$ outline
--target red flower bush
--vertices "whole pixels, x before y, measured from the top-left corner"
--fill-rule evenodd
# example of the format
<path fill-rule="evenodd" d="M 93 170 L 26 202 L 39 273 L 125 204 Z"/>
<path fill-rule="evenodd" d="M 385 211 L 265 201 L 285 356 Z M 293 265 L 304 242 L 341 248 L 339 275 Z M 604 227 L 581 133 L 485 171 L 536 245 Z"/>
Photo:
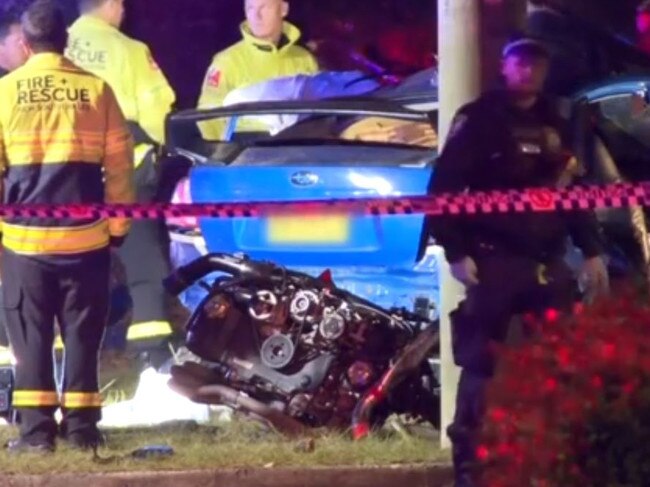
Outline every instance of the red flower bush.
<path fill-rule="evenodd" d="M 487 415 L 482 434 L 482 441 L 477 453 L 482 464 L 483 484 L 490 487 L 558 487 L 641 486 L 650 485 L 650 306 L 638 300 L 631 291 L 613 298 L 603 301 L 571 316 L 561 316 L 551 313 L 535 324 L 535 339 L 523 346 L 503 348 L 500 352 L 500 366 L 488 391 Z"/>

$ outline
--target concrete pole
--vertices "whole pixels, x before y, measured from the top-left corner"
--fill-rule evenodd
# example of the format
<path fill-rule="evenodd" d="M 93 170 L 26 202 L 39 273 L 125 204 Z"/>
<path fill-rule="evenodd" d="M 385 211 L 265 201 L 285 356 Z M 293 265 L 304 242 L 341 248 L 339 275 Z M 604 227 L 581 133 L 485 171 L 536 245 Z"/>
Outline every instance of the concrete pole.
<path fill-rule="evenodd" d="M 438 0 L 438 57 L 439 79 L 439 138 L 444 143 L 453 115 L 459 107 L 477 97 L 480 93 L 481 86 L 480 41 L 480 0 Z"/>
<path fill-rule="evenodd" d="M 513 29 L 522 29 L 525 23 L 526 0 L 438 0 L 438 37 L 439 91 L 439 137 L 443 146 L 452 118 L 459 107 L 477 97 L 485 86 L 491 85 L 498 73 L 501 46 Z M 441 249 L 437 249 L 440 285 L 440 317 L 441 339 L 440 347 L 442 400 L 441 409 L 441 448 L 448 448 L 450 443 L 446 435 L 446 429 L 453 419 L 457 387 L 460 370 L 454 363 L 451 348 L 451 329 L 448 315 L 464 297 L 464 287 L 450 276 L 448 264 Z"/>
<path fill-rule="evenodd" d="M 444 141 L 448 132 L 451 121 L 457 109 L 479 96 L 481 87 L 480 44 L 480 0 L 438 0 L 439 116 L 438 120 L 440 141 Z M 454 363 L 451 348 L 451 329 L 448 315 L 464 297 L 464 287 L 450 275 L 448 264 L 443 257 L 443 253 L 438 250 L 440 297 L 440 322 L 441 336 L 440 350 L 441 406 L 441 448 L 450 448 L 450 442 L 446 434 L 446 428 L 452 422 L 455 409 L 456 394 L 460 370 Z"/>

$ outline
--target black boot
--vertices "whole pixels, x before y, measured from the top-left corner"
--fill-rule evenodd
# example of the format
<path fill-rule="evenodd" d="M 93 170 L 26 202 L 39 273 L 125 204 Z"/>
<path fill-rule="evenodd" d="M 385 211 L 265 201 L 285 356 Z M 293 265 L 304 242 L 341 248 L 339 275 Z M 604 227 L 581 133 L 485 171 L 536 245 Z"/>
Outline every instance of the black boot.
<path fill-rule="evenodd" d="M 17 438 L 8 441 L 5 447 L 9 453 L 15 454 L 18 453 L 28 453 L 47 454 L 55 452 L 55 445 L 53 441 L 32 441 L 22 438 Z"/>
<path fill-rule="evenodd" d="M 477 480 L 479 472 L 476 451 L 478 444 L 478 437 L 484 414 L 485 406 L 485 389 L 489 376 L 470 372 L 466 369 L 462 369 L 456 400 L 456 410 L 453 424 L 449 426 L 447 433 L 453 445 L 452 452 L 455 476 L 455 487 L 473 487 L 479 484 Z"/>
<path fill-rule="evenodd" d="M 468 431 L 461 427 L 452 424 L 447 430 L 448 436 L 452 442 L 452 458 L 454 470 L 454 487 L 474 487 L 478 485 L 475 478 L 476 470 L 476 459 L 474 443 Z"/>
<path fill-rule="evenodd" d="M 73 449 L 88 450 L 94 449 L 105 446 L 106 440 L 104 436 L 96 426 L 90 426 L 69 432 L 68 432 L 64 422 L 61 428 L 60 435 L 63 440 Z"/>
<path fill-rule="evenodd" d="M 85 450 L 94 450 L 105 445 L 106 441 L 103 435 L 98 430 L 91 433 L 74 433 L 69 435 L 66 439 L 70 447 L 74 449 Z"/>

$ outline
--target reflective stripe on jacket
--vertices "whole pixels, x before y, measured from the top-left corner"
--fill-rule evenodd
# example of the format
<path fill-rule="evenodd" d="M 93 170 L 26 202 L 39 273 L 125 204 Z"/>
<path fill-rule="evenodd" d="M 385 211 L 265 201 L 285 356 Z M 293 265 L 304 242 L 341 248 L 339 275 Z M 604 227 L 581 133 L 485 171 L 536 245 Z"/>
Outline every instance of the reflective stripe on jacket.
<path fill-rule="evenodd" d="M 0 163 L 2 174 L 0 193 L 5 204 L 73 204 L 130 203 L 134 201 L 133 174 L 133 144 L 124 118 L 112 90 L 105 81 L 79 68 L 59 54 L 43 53 L 35 55 L 23 66 L 0 80 Z M 7 217 L 2 224 L 2 242 L 5 247 L 17 253 L 32 255 L 65 255 L 82 253 L 105 247 L 109 244 L 109 236 L 122 237 L 127 234 L 130 223 L 126 218 L 55 219 L 42 216 Z"/>

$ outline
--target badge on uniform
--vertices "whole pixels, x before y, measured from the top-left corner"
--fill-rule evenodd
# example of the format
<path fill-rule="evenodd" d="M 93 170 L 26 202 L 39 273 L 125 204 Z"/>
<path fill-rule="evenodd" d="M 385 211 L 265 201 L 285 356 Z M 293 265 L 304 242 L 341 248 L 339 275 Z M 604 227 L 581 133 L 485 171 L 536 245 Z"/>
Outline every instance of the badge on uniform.
<path fill-rule="evenodd" d="M 533 143 L 524 141 L 519 143 L 519 151 L 523 154 L 529 155 L 530 154 L 539 155 L 542 151 L 541 145 Z"/>
<path fill-rule="evenodd" d="M 547 269 L 546 265 L 542 264 L 538 264 L 536 268 L 536 275 L 538 284 L 543 286 L 548 285 L 549 281 L 547 274 Z"/>
<path fill-rule="evenodd" d="M 206 77 L 206 84 L 209 86 L 216 88 L 219 86 L 221 77 L 221 72 L 218 68 L 214 67 L 216 68 L 210 68 Z"/>
<path fill-rule="evenodd" d="M 456 114 L 453 120 L 447 136 L 447 140 L 449 140 L 455 136 L 462 128 L 465 124 L 468 118 L 465 114 L 460 113 Z"/>

